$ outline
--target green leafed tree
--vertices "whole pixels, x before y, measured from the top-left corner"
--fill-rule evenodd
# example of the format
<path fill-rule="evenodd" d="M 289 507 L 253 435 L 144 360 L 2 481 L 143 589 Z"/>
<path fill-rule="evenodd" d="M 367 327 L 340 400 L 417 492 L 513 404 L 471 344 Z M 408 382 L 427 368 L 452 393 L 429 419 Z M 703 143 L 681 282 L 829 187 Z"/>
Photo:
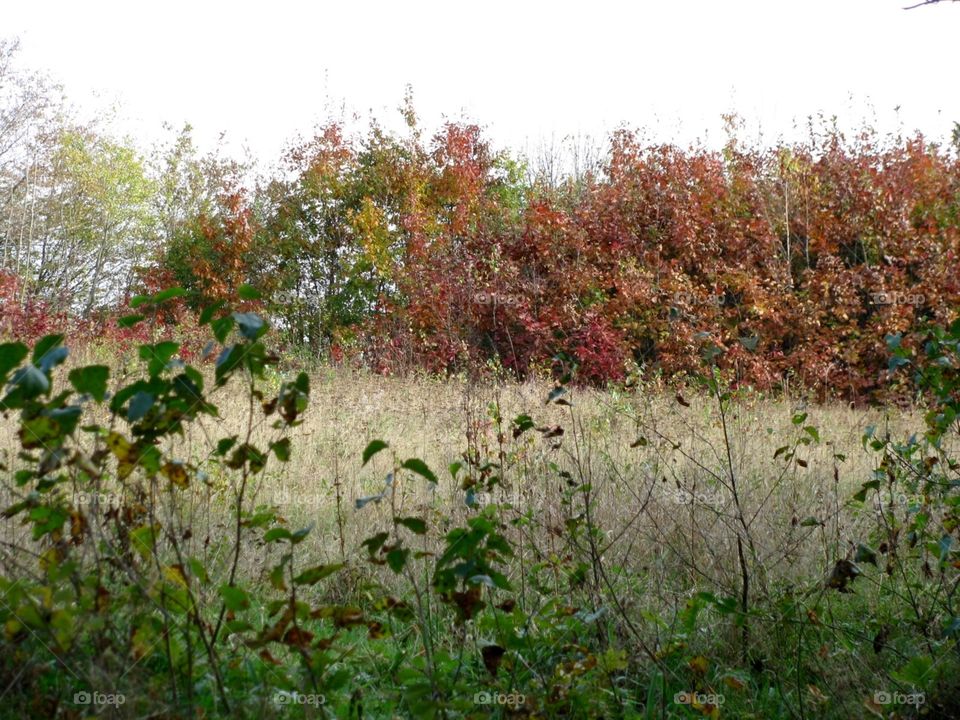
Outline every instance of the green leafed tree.
<path fill-rule="evenodd" d="M 103 136 L 88 128 L 67 128 L 57 135 L 38 181 L 39 207 L 37 229 L 30 247 L 29 258 L 34 292 L 64 310 L 73 309 L 88 314 L 100 306 L 115 303 L 132 288 L 135 267 L 141 264 L 157 236 L 157 218 L 150 204 L 156 187 L 147 175 L 143 159 L 132 146 Z"/>

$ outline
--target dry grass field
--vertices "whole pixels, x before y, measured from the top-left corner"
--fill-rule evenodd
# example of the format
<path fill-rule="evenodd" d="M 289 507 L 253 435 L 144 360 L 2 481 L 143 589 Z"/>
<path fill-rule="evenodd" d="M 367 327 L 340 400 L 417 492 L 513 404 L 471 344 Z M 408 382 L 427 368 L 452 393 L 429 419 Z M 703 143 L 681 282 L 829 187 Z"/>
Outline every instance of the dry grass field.
<path fill-rule="evenodd" d="M 885 612 L 874 594 L 855 599 L 828 592 L 827 582 L 837 557 L 850 557 L 885 503 L 910 503 L 911 497 L 888 497 L 858 505 L 849 499 L 875 472 L 880 457 L 862 442 L 867 427 L 901 438 L 923 429 L 921 412 L 819 404 L 743 392 L 722 410 L 716 398 L 692 387 L 680 391 L 651 383 L 624 390 L 569 389 L 562 404 L 546 403 L 552 384 L 383 376 L 328 366 L 311 372 L 311 399 L 302 424 L 290 430 L 292 457 L 242 481 L 214 453 L 217 439 L 233 435 L 264 448 L 278 435 L 238 384 L 211 392 L 221 417 L 200 419 L 163 449 L 197 469 L 201 481 L 175 494 L 151 496 L 150 509 L 166 527 L 179 528 L 182 554 L 199 560 L 213 581 L 196 590 L 199 600 L 216 603 L 216 588 L 230 578 L 232 555 L 238 548 L 237 580 L 265 589 L 285 549 L 247 534 L 236 546 L 238 482 L 247 482 L 240 516 L 248 520 L 263 508 L 275 508 L 284 527 L 313 529 L 296 551 L 299 565 L 345 565 L 332 582 L 302 589 L 305 602 L 363 603 L 389 591 L 403 603 L 421 605 L 416 574 L 399 575 L 365 561 L 362 542 L 400 516 L 424 518 L 429 530 L 413 539 L 424 558 L 442 554 L 445 532 L 468 522 L 483 506 L 497 504 L 503 532 L 516 550 L 504 572 L 534 616 L 559 602 L 578 609 L 592 592 L 597 606 L 616 616 L 606 641 L 655 658 L 676 648 L 676 631 L 697 594 L 739 600 L 748 573 L 753 653 L 773 664 L 784 662 L 777 598 L 806 598 L 841 624 L 845 618 L 882 618 Z M 833 710 L 848 713 L 875 690 L 885 662 L 824 644 L 818 663 L 825 687 L 842 696 Z M 682 644 L 693 657 L 735 656 L 742 631 L 716 617 L 685 637 Z M 120 506 L 130 501 L 130 486 L 105 478 L 97 491 L 75 489 L 75 502 Z M 437 643 L 453 653 L 467 641 L 478 646 L 490 640 L 490 628 L 451 632 L 433 607 Z M 468 496 L 462 486 L 480 464 L 469 459 L 493 459 L 502 481 Z M 13 422 L 0 425 L 0 449 L 15 467 L 18 442 Z M 382 650 L 359 638 L 345 652 L 359 661 L 376 663 Z M 439 479 L 435 484 L 398 467 L 403 458 L 421 458 Z M 26 529 L 7 521 L 4 540 L 8 547 L 28 542 Z M 379 438 L 391 446 L 363 464 L 364 448 Z M 514 434 L 510 420 L 527 415 L 535 431 Z M 269 376 L 263 391 L 268 395 L 280 388 L 281 375 Z M 23 496 L 9 484 L 3 490 L 7 505 Z M 398 653 L 413 635 L 389 639 Z M 116 377 L 136 366 L 113 362 Z M 570 529 L 585 521 L 587 534 Z M 105 671 L 101 686 L 114 682 Z"/>

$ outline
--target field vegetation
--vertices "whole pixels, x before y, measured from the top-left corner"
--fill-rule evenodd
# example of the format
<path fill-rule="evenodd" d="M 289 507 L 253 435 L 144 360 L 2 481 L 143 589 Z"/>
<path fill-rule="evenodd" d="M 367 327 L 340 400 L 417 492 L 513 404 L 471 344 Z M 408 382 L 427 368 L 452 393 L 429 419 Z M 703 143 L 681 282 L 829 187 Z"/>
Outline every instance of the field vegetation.
<path fill-rule="evenodd" d="M 564 151 L 530 158 L 494 148 L 473 121 L 448 122 L 427 134 L 408 96 L 400 107 L 406 130 L 391 133 L 374 121 L 363 131 L 336 117 L 294 143 L 270 170 L 195 150 L 189 126 L 149 150 L 76 119 L 50 82 L 16 66 L 16 45 L 3 42 L 0 58 L 0 716 L 50 718 L 856 718 L 960 717 L 960 477 L 957 457 L 960 402 L 960 128 L 950 144 L 915 135 L 843 134 L 829 118 L 810 119 L 808 141 L 754 147 L 741 137 L 734 116 L 722 149 L 652 144 L 625 127 L 599 143 L 568 140 Z"/>

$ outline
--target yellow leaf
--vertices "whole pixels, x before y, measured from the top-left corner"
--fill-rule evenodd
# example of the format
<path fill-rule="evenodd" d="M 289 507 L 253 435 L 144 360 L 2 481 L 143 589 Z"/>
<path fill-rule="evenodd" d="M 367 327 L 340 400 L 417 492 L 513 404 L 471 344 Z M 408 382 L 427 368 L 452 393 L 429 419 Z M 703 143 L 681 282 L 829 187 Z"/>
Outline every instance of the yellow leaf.
<path fill-rule="evenodd" d="M 695 672 L 701 675 L 705 675 L 707 671 L 709 663 L 708 659 L 703 655 L 692 658 L 688 663 L 688 666 Z"/>
<path fill-rule="evenodd" d="M 164 576 L 172 582 L 185 588 L 188 586 L 186 578 L 181 565 L 171 565 L 164 568 Z"/>
<path fill-rule="evenodd" d="M 185 488 L 189 485 L 187 473 L 184 467 L 181 463 L 167 463 L 161 468 L 161 473 L 171 482 L 181 488 Z"/>
<path fill-rule="evenodd" d="M 6 621 L 4 628 L 7 639 L 10 640 L 14 639 L 18 633 L 22 630 L 23 626 L 18 620 L 11 618 Z"/>
<path fill-rule="evenodd" d="M 132 445 L 122 436 L 116 432 L 111 432 L 106 439 L 106 443 L 108 447 L 119 460 L 123 461 L 128 460 L 131 454 Z"/>
<path fill-rule="evenodd" d="M 106 445 L 118 459 L 118 476 L 121 481 L 130 476 L 134 469 L 139 458 L 136 455 L 136 447 L 118 433 L 112 431 L 106 438 Z"/>
<path fill-rule="evenodd" d="M 725 684 L 732 689 L 739 691 L 743 690 L 746 687 L 742 680 L 732 675 L 728 675 L 723 678 L 724 685 Z"/>
<path fill-rule="evenodd" d="M 624 650 L 617 650 L 610 647 L 600 658 L 600 665 L 607 673 L 612 672 L 626 670 L 628 666 L 627 655 Z"/>

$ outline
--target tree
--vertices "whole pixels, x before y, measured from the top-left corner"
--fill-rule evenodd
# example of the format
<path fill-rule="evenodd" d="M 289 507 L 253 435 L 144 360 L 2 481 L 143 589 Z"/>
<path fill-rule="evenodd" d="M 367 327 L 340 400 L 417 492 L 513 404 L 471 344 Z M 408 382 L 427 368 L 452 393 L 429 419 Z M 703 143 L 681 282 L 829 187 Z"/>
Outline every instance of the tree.
<path fill-rule="evenodd" d="M 34 291 L 59 302 L 63 309 L 77 310 L 86 316 L 102 304 L 116 304 L 132 287 L 136 267 L 142 263 L 156 237 L 156 220 L 150 202 L 155 192 L 155 185 L 147 176 L 143 160 L 131 146 L 100 135 L 87 127 L 62 130 L 41 176 L 41 232 L 30 254 Z"/>
<path fill-rule="evenodd" d="M 62 100 L 57 87 L 51 85 L 38 75 L 21 70 L 15 62 L 19 47 L 17 42 L 0 40 L 0 270 L 19 275 L 22 269 L 25 255 L 24 247 L 30 240 L 30 233 L 35 225 L 36 196 L 33 192 L 39 170 L 38 160 L 48 149 L 44 144 L 44 138 L 50 135 L 51 126 L 62 108 Z"/>

